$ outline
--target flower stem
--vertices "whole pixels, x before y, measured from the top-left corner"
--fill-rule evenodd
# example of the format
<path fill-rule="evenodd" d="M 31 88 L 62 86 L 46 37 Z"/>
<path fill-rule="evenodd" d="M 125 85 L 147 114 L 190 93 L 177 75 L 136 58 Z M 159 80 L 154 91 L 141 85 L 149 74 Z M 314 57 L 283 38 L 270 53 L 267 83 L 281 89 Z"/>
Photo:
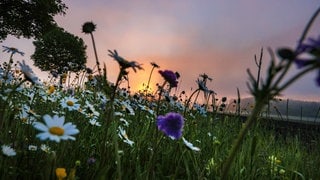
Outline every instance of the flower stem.
<path fill-rule="evenodd" d="M 150 73 L 147 84 L 145 91 L 146 91 L 146 96 L 148 93 L 149 87 L 151 79 L 152 74 L 155 68 L 155 66 L 153 66 Z"/>
<path fill-rule="evenodd" d="M 233 161 L 234 161 L 235 156 L 245 136 L 252 125 L 256 122 L 257 118 L 257 117 L 264 106 L 264 103 L 262 103 L 266 100 L 259 100 L 254 108 L 252 113 L 249 117 L 244 126 L 241 130 L 235 142 L 225 163 L 223 167 L 221 179 L 227 179 L 227 176 Z"/>
<path fill-rule="evenodd" d="M 98 59 L 96 47 L 94 37 L 92 32 L 90 33 L 93 45 L 94 52 L 96 61 L 97 68 L 98 68 L 99 75 L 101 76 L 101 74 L 100 63 Z"/>
<path fill-rule="evenodd" d="M 317 16 L 319 15 L 320 11 L 320 7 L 319 7 L 314 14 L 313 14 L 305 28 L 298 42 L 298 47 L 301 45 L 305 38 L 308 32 Z"/>
<path fill-rule="evenodd" d="M 187 104 L 186 102 L 185 109 L 183 115 L 185 117 L 188 107 L 189 109 L 189 104 L 191 100 L 191 99 L 195 93 L 200 92 L 200 89 L 196 89 L 190 96 L 188 99 Z"/>

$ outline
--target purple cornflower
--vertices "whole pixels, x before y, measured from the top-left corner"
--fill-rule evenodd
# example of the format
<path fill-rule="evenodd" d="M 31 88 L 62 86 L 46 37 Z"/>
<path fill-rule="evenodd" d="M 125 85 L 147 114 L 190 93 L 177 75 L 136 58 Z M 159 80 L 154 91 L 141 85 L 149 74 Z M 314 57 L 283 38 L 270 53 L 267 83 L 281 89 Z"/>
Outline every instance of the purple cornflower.
<path fill-rule="evenodd" d="M 169 82 L 171 88 L 172 87 L 177 87 L 178 82 L 177 79 L 178 79 L 176 73 L 172 72 L 174 71 L 167 70 L 161 71 L 163 70 L 159 70 L 159 72 L 164 79 L 168 82 Z"/>
<path fill-rule="evenodd" d="M 312 38 L 308 38 L 308 43 L 302 43 L 298 46 L 297 51 L 298 54 L 302 54 L 305 53 L 309 55 L 309 58 L 297 58 L 294 60 L 299 69 L 309 65 L 314 65 L 318 67 L 319 67 L 318 75 L 316 79 L 317 85 L 320 86 L 320 37 L 319 35 L 317 39 Z"/>
<path fill-rule="evenodd" d="M 313 38 L 309 38 L 307 39 L 308 43 L 303 43 L 299 44 L 298 48 L 297 49 L 297 53 L 313 53 L 313 52 L 318 51 L 320 50 L 320 37 L 319 35 L 317 39 Z"/>
<path fill-rule="evenodd" d="M 184 120 L 183 116 L 178 113 L 170 112 L 171 113 L 167 113 L 164 117 L 163 115 L 159 115 L 157 118 L 157 125 L 159 130 L 160 130 L 168 136 L 173 139 L 178 139 L 182 136 L 182 132 L 184 124 Z"/>
<path fill-rule="evenodd" d="M 95 163 L 96 161 L 97 160 L 93 157 L 89 157 L 91 158 L 88 158 L 87 163 L 89 165 L 91 165 Z"/>

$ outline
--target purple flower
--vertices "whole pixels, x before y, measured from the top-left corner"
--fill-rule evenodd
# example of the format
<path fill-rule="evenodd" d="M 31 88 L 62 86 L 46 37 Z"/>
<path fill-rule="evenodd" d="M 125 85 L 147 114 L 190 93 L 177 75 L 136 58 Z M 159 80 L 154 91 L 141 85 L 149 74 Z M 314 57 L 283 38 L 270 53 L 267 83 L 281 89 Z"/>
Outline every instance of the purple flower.
<path fill-rule="evenodd" d="M 303 43 L 299 44 L 299 45 L 297 49 L 297 53 L 302 53 L 306 52 L 311 53 L 313 52 L 311 51 L 320 50 L 320 37 L 319 35 L 317 39 L 313 38 L 308 38 L 308 43 Z"/>
<path fill-rule="evenodd" d="M 184 124 L 184 118 L 179 113 L 169 112 L 171 113 L 167 113 L 165 116 L 161 115 L 157 117 L 157 125 L 159 130 L 160 130 L 168 136 L 173 139 L 179 139 L 182 135 L 182 131 Z"/>
<path fill-rule="evenodd" d="M 299 44 L 299 45 L 296 52 L 299 54 L 306 54 L 310 57 L 306 58 L 296 58 L 294 61 L 298 68 L 303 68 L 303 67 L 311 65 L 312 66 L 320 67 L 320 36 L 317 37 L 319 38 L 308 38 L 308 42 Z M 319 87 L 320 85 L 320 68 L 318 71 L 318 75 L 316 79 L 316 82 Z"/>
<path fill-rule="evenodd" d="M 89 165 L 91 165 L 95 163 L 96 161 L 97 160 L 93 157 L 89 157 L 91 158 L 88 158 L 87 163 Z"/>
<path fill-rule="evenodd" d="M 320 86 L 320 69 L 318 72 L 318 75 L 316 79 L 317 85 Z"/>
<path fill-rule="evenodd" d="M 178 82 L 177 79 L 176 73 L 173 73 L 175 72 L 169 70 L 165 70 L 163 71 L 159 70 L 159 72 L 164 79 L 168 82 L 169 82 L 171 88 L 172 87 L 177 87 Z"/>

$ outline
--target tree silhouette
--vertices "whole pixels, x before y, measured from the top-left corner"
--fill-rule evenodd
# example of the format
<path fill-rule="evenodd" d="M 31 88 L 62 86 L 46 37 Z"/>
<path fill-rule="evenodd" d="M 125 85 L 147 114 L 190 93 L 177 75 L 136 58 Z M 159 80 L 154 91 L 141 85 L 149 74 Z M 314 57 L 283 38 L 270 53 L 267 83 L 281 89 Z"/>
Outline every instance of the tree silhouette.
<path fill-rule="evenodd" d="M 37 40 L 32 43 L 35 45 L 35 52 L 31 57 L 34 61 L 34 65 L 38 67 L 43 71 L 55 71 L 58 73 L 62 73 L 68 71 L 77 72 L 85 68 L 86 58 L 86 52 L 85 54 L 86 47 L 82 39 L 69 33 L 65 31 L 61 28 L 55 28 L 43 36 Z"/>
<path fill-rule="evenodd" d="M 37 38 L 43 35 L 49 31 L 53 28 L 57 26 L 53 16 L 60 14 L 64 15 L 67 8 L 65 4 L 60 0 L 0 0 L 0 42 L 6 39 L 7 35 L 12 35 L 18 38 L 22 36 L 26 38 L 30 38 L 32 37 Z"/>

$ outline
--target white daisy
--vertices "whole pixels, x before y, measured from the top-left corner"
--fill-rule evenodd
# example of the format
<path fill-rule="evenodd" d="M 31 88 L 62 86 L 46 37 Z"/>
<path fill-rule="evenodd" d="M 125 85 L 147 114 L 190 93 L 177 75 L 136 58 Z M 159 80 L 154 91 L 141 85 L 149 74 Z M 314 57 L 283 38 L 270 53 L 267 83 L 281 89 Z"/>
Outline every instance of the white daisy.
<path fill-rule="evenodd" d="M 78 100 L 73 97 L 69 96 L 70 97 L 66 97 L 61 100 L 61 105 L 63 108 L 67 108 L 69 111 L 78 110 L 79 110 L 80 106 L 80 104 L 77 104 Z"/>
<path fill-rule="evenodd" d="M 38 115 L 31 109 L 30 108 L 28 105 L 24 104 L 23 104 L 18 118 L 23 122 L 21 123 L 29 124 L 33 124 L 31 123 L 35 122 L 37 117 L 40 117 L 40 115 Z"/>
<path fill-rule="evenodd" d="M 100 127 L 101 125 L 102 124 L 98 121 L 97 120 L 96 118 L 93 118 L 89 120 L 89 122 L 91 125 Z"/>
<path fill-rule="evenodd" d="M 182 139 L 185 145 L 190 149 L 194 151 L 200 151 L 200 148 L 196 147 L 191 143 L 187 141 L 183 136 Z"/>
<path fill-rule="evenodd" d="M 71 136 L 79 133 L 79 131 L 80 130 L 76 129 L 76 126 L 69 122 L 65 124 L 64 123 L 65 119 L 64 116 L 58 117 L 60 116 L 55 115 L 52 117 L 48 115 L 44 115 L 43 118 L 45 122 L 45 124 L 44 124 L 40 122 L 35 122 L 33 125 L 36 129 L 42 131 L 41 133 L 37 134 L 37 136 L 40 140 L 44 140 L 48 139 L 52 141 L 60 142 L 60 140 L 66 140 L 70 139 L 71 140 L 75 140 L 75 137 Z"/>
<path fill-rule="evenodd" d="M 41 144 L 40 149 L 45 152 L 47 153 L 51 152 L 51 148 L 47 145 L 45 144 Z"/>
<path fill-rule="evenodd" d="M 135 143 L 129 139 L 127 134 L 125 130 L 120 126 L 119 125 L 119 130 L 118 135 L 123 141 L 124 142 L 130 145 L 131 146 Z"/>
<path fill-rule="evenodd" d="M 15 156 L 16 154 L 15 150 L 9 146 L 7 145 L 3 145 L 1 146 L 2 148 L 2 153 L 7 156 Z"/>
<path fill-rule="evenodd" d="M 19 63 L 21 70 L 21 71 L 24 75 L 26 79 L 27 80 L 33 83 L 33 84 L 37 84 L 40 85 L 41 83 L 34 73 L 32 69 L 31 69 L 29 65 L 26 64 L 24 60 L 21 62 L 23 63 L 19 62 Z"/>
<path fill-rule="evenodd" d="M 124 126 L 128 127 L 129 125 L 128 121 L 123 118 L 118 119 L 120 120 L 120 123 L 121 121 L 124 125 Z"/>
<path fill-rule="evenodd" d="M 29 151 L 37 151 L 38 149 L 38 147 L 34 145 L 29 145 L 28 148 Z"/>
<path fill-rule="evenodd" d="M 124 109 L 130 114 L 128 115 L 133 115 L 134 117 L 135 113 L 131 105 L 130 106 L 130 102 L 126 101 L 122 101 L 120 102 L 123 108 Z"/>

